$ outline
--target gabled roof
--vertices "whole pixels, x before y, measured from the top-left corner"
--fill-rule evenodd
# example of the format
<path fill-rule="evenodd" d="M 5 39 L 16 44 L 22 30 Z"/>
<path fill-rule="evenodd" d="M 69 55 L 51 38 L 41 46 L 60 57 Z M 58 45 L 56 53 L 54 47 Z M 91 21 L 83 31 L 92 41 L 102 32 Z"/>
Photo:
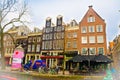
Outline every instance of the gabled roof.
<path fill-rule="evenodd" d="M 89 8 L 85 15 L 84 16 L 81 21 L 88 15 L 89 15 L 90 12 L 95 14 L 97 16 L 102 20 L 104 21 L 104 20 L 92 7 L 92 5 L 87 7 L 89 7 Z"/>

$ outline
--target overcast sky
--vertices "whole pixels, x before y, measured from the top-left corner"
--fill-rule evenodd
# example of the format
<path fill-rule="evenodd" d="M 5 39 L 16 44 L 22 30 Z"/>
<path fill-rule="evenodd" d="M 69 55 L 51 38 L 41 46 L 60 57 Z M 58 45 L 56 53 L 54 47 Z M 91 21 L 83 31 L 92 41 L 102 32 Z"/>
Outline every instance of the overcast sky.
<path fill-rule="evenodd" d="M 69 23 L 72 19 L 74 19 L 79 23 L 89 8 L 87 7 L 90 5 L 92 5 L 94 10 L 104 19 L 106 23 L 106 27 L 107 39 L 108 42 L 113 40 L 119 33 L 120 35 L 120 27 L 119 29 L 120 21 L 120 11 L 119 13 L 120 7 L 120 0 L 28 0 L 28 3 L 31 17 L 32 23 L 32 25 L 40 28 L 41 30 L 45 25 L 45 21 L 47 17 L 51 17 L 53 22 L 53 23 L 57 23 L 55 21 L 57 16 L 60 15 L 64 16 L 63 17 L 63 19 L 65 23 Z M 31 29 L 33 29 L 32 26 Z"/>

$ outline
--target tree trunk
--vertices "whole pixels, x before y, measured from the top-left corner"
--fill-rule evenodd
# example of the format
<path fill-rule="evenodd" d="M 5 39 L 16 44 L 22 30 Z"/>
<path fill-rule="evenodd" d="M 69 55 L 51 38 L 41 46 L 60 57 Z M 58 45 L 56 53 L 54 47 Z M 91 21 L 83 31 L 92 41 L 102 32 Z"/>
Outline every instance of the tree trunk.
<path fill-rule="evenodd" d="M 0 33 L 1 41 L 0 39 L 1 49 L 1 69 L 4 70 L 6 69 L 5 63 L 5 59 L 4 46 L 4 34 L 2 29 Z"/>

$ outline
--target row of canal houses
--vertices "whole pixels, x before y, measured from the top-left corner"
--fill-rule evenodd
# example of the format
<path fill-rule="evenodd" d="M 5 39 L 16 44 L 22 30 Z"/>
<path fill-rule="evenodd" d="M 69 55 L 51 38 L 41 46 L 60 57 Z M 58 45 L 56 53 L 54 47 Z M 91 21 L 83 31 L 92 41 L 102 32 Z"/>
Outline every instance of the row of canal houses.
<path fill-rule="evenodd" d="M 65 68 L 67 68 L 67 61 L 78 54 L 84 55 L 88 55 L 87 51 L 89 48 L 90 52 L 90 55 L 96 55 L 101 54 L 106 55 L 107 53 L 106 33 L 106 25 L 105 20 L 101 18 L 98 14 L 92 7 L 90 5 L 88 10 L 80 22 L 78 24 L 73 18 L 69 24 L 65 24 L 63 18 L 63 17 L 64 16 L 58 15 L 56 19 L 56 24 L 54 24 L 53 25 L 52 20 L 49 16 L 46 20 L 45 27 L 41 30 L 37 29 L 39 28 L 34 28 L 34 30 L 32 33 L 29 28 L 25 26 L 21 26 L 15 27 L 14 26 L 10 29 L 7 32 L 11 34 L 12 35 L 14 39 L 15 45 L 14 44 L 12 38 L 9 37 L 9 35 L 5 35 L 4 39 L 5 43 L 4 42 L 5 48 L 5 54 L 6 64 L 9 64 L 10 66 L 12 59 L 12 55 L 14 51 L 14 48 L 20 45 L 24 48 L 25 55 L 24 59 L 24 63 L 25 63 L 29 60 L 34 59 L 39 59 L 46 60 L 46 63 L 48 67 L 50 67 L 54 65 L 57 65 L 62 66 L 63 64 L 63 60 L 65 60 Z"/>

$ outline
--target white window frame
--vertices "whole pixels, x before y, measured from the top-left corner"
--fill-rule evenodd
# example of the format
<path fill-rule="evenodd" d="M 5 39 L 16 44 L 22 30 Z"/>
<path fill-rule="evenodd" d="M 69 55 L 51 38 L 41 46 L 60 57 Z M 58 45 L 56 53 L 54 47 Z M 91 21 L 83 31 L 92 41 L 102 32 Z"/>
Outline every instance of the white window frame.
<path fill-rule="evenodd" d="M 87 22 L 95 22 L 95 17 L 93 16 L 89 16 L 87 20 L 89 21 Z"/>
<path fill-rule="evenodd" d="M 95 43 L 95 36 L 89 36 L 89 43 Z"/>
<path fill-rule="evenodd" d="M 82 56 L 83 55 L 87 55 L 87 51 L 88 49 L 84 47 L 85 48 L 82 48 L 81 51 Z M 84 49 L 86 50 L 84 51 L 83 49 Z"/>
<path fill-rule="evenodd" d="M 87 28 L 88 27 L 85 26 L 81 27 L 81 33 L 87 33 Z"/>
<path fill-rule="evenodd" d="M 93 26 L 88 26 L 89 30 L 89 32 L 92 32 L 90 33 L 95 32 L 95 27 Z"/>
<path fill-rule="evenodd" d="M 35 50 L 35 44 L 32 44 L 32 52 L 36 51 Z"/>
<path fill-rule="evenodd" d="M 88 43 L 87 38 L 87 36 L 82 36 L 81 39 L 81 43 L 83 44 L 87 44 Z"/>
<path fill-rule="evenodd" d="M 31 45 L 28 45 L 28 50 L 26 51 L 31 52 Z"/>
<path fill-rule="evenodd" d="M 103 26 L 101 25 L 96 25 L 96 31 L 99 32 L 103 32 Z"/>
<path fill-rule="evenodd" d="M 36 52 L 40 52 L 40 44 L 37 44 L 36 47 Z"/>
<path fill-rule="evenodd" d="M 91 47 L 90 49 L 89 47 L 89 51 L 90 55 L 95 55 L 96 53 L 96 48 L 95 47 Z"/>
<path fill-rule="evenodd" d="M 104 43 L 104 36 L 102 35 L 98 36 L 97 37 L 97 43 Z"/>

